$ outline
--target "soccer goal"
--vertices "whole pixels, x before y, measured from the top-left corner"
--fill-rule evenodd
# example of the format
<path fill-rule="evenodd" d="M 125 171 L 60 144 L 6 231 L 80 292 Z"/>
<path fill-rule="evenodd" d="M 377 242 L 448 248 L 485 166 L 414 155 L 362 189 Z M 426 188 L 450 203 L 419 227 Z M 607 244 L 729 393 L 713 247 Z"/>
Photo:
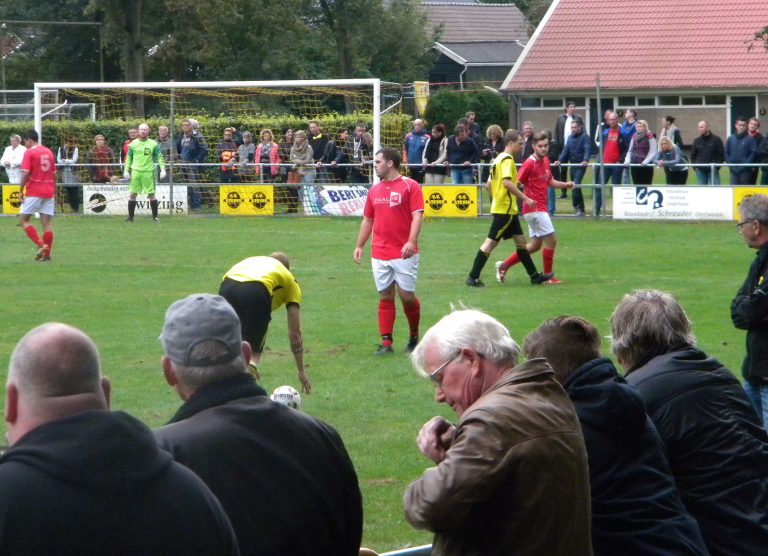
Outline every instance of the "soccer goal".
<path fill-rule="evenodd" d="M 225 214 L 258 215 L 302 211 L 306 214 L 359 214 L 368 185 L 375 179 L 371 165 L 372 155 L 382 146 L 400 147 L 410 119 L 402 113 L 402 90 L 399 84 L 384 83 L 377 79 L 343 80 L 132 83 L 36 83 L 34 90 L 34 124 L 44 144 L 65 155 L 61 180 L 68 192 L 79 187 L 82 192 L 82 214 L 123 214 L 127 209 L 128 186 L 122 179 L 123 146 L 129 138 L 129 130 L 146 121 L 151 128 L 150 137 L 160 142 L 159 128 L 166 125 L 169 135 L 160 144 L 169 171 L 156 190 L 162 212 L 179 214 L 198 210 Z M 294 138 L 285 135 L 287 130 L 309 132 L 311 121 L 319 124 L 321 136 L 333 143 L 334 152 L 324 140 L 316 144 L 330 153 L 314 152 L 312 164 L 297 164 L 290 153 Z M 190 122 L 194 145 L 189 146 L 190 134 L 183 126 Z M 265 131 L 271 133 L 273 146 L 262 140 Z M 137 213 L 148 210 L 141 198 Z M 99 134 L 105 139 L 96 145 Z"/>

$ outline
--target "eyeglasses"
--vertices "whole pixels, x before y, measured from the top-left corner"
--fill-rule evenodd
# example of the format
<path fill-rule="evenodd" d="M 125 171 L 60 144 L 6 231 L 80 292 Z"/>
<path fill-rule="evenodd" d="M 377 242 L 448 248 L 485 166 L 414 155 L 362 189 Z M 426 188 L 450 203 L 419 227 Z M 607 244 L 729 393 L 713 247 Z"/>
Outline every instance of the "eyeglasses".
<path fill-rule="evenodd" d="M 741 231 L 744 225 L 754 222 L 754 220 L 747 220 L 739 222 L 736 225 L 737 230 Z"/>
<path fill-rule="evenodd" d="M 440 375 L 444 369 L 460 355 L 462 351 L 458 351 L 458 352 L 439 366 L 431 373 L 429 375 L 429 379 L 434 382 L 438 386 L 442 386 L 442 378 Z"/>

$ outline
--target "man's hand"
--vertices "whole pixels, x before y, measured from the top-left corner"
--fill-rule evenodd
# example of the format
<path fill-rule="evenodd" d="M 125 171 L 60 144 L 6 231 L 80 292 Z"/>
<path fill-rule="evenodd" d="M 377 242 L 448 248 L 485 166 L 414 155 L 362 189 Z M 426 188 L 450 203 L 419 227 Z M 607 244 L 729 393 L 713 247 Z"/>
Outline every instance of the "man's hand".
<path fill-rule="evenodd" d="M 404 244 L 401 250 L 401 258 L 406 259 L 410 258 L 415 254 L 416 250 L 416 245 L 409 241 Z"/>
<path fill-rule="evenodd" d="M 535 200 L 529 197 L 525 197 L 523 203 L 530 208 L 535 208 L 536 204 Z"/>
<path fill-rule="evenodd" d="M 130 180 L 130 173 L 129 171 L 125 171 L 123 175 L 124 179 L 126 180 Z"/>
<path fill-rule="evenodd" d="M 159 174 L 160 180 L 165 179 L 166 175 L 167 175 L 165 169 L 161 169 Z"/>
<path fill-rule="evenodd" d="M 575 183 L 572 181 L 565 182 L 568 189 L 572 189 L 575 187 Z"/>
<path fill-rule="evenodd" d="M 308 395 L 311 394 L 311 383 L 304 369 L 298 372 L 298 378 L 301 384 L 301 392 Z"/>
<path fill-rule="evenodd" d="M 451 424 L 441 417 L 436 416 L 423 425 L 417 437 L 417 444 L 421 453 L 434 462 L 439 463 L 445 459 L 446 452 L 450 447 L 455 429 L 455 426 Z"/>
<path fill-rule="evenodd" d="M 353 259 L 355 263 L 360 264 L 362 256 L 363 249 L 357 246 L 354 250 L 353 255 Z"/>
<path fill-rule="evenodd" d="M 579 164 L 583 167 L 584 167 L 588 166 L 589 162 L 590 161 L 583 161 Z"/>

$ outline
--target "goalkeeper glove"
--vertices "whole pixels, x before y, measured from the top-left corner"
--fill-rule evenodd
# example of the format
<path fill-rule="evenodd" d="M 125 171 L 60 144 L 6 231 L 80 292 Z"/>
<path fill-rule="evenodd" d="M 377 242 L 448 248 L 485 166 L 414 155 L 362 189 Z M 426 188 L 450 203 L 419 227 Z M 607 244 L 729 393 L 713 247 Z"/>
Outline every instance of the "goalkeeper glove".
<path fill-rule="evenodd" d="M 130 172 L 126 171 L 125 171 L 123 176 L 125 180 L 130 180 Z"/>
<path fill-rule="evenodd" d="M 165 179 L 166 175 L 166 173 L 165 169 L 161 169 L 159 174 L 160 180 Z"/>

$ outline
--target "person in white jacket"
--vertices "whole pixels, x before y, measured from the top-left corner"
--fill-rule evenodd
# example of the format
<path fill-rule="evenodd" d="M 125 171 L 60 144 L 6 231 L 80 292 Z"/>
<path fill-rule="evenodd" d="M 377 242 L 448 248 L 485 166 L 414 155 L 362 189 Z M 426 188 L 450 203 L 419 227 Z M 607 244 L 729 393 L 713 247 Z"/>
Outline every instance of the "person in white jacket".
<path fill-rule="evenodd" d="M 3 166 L 6 172 L 8 179 L 8 183 L 13 184 L 20 184 L 21 176 L 21 164 L 26 147 L 21 144 L 21 139 L 19 135 L 14 134 L 10 136 L 10 146 L 6 147 L 0 162 Z"/>

